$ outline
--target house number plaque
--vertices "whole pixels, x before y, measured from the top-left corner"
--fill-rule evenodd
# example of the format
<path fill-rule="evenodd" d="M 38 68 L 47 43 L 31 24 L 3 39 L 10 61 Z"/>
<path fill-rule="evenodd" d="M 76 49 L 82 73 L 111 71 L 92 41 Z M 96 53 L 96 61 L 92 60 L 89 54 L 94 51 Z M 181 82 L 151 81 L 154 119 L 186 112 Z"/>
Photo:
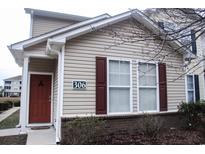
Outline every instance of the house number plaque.
<path fill-rule="evenodd" d="M 87 85 L 87 82 L 85 81 L 79 80 L 74 81 L 72 83 L 73 89 L 86 89 Z"/>

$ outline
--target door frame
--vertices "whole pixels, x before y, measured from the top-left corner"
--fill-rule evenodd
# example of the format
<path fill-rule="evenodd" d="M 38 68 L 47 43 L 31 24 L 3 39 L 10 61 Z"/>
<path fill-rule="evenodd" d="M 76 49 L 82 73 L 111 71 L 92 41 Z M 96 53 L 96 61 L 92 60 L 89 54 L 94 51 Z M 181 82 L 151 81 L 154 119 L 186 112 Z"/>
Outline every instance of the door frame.
<path fill-rule="evenodd" d="M 54 103 L 53 102 L 53 79 L 54 73 L 50 72 L 39 72 L 29 71 L 28 80 L 28 85 L 27 90 L 28 88 L 27 94 L 28 98 L 27 96 L 27 108 L 26 106 L 27 114 L 27 121 L 26 119 L 27 125 L 28 127 L 33 126 L 50 126 L 54 124 L 54 120 L 53 107 Z M 29 123 L 29 113 L 30 97 L 30 83 L 31 75 L 50 75 L 51 77 L 51 112 L 50 123 Z"/>

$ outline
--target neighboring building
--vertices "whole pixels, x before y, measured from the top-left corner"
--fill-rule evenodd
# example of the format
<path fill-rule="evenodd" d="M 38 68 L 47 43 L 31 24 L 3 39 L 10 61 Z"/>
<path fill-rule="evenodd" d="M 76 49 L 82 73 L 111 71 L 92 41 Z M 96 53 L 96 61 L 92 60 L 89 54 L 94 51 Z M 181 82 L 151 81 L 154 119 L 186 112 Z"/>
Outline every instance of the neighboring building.
<path fill-rule="evenodd" d="M 14 76 L 16 77 L 7 78 L 9 79 L 4 79 L 4 97 L 17 97 L 21 96 L 21 92 L 22 82 L 21 76 Z"/>
<path fill-rule="evenodd" d="M 184 74 L 179 79 L 179 75 L 186 73 L 183 68 L 186 58 L 194 58 L 194 55 L 188 50 L 181 48 L 181 43 L 174 41 L 165 42 L 163 50 L 158 53 L 157 48 L 163 41 L 164 32 L 155 23 L 151 21 L 138 10 L 134 10 L 113 16 L 105 14 L 92 18 L 82 17 L 32 9 L 25 9 L 31 16 L 31 38 L 16 43 L 9 46 L 9 49 L 15 59 L 16 63 L 23 68 L 21 107 L 20 118 L 21 131 L 25 132 L 27 127 L 32 126 L 54 125 L 56 129 L 56 142 L 60 141 L 61 137 L 61 123 L 63 118 L 68 118 L 78 116 L 95 116 L 111 118 L 116 116 L 123 119 L 123 116 L 131 116 L 146 112 L 159 113 L 176 112 L 178 104 L 186 100 L 187 94 Z M 163 60 L 157 59 L 156 54 L 161 55 L 166 55 Z M 134 35 L 135 41 L 128 39 Z M 141 39 L 145 36 L 149 41 Z"/>

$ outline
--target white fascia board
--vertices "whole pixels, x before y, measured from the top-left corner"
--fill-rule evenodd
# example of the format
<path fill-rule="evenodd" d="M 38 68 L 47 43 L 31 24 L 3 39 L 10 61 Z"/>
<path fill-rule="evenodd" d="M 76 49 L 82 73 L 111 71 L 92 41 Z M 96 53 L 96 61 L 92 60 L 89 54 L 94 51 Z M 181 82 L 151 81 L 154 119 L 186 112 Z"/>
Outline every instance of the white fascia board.
<path fill-rule="evenodd" d="M 110 17 L 109 15 L 105 14 L 100 16 L 99 16 L 92 19 L 81 22 L 64 28 L 56 30 L 57 31 L 52 31 L 52 32 L 40 35 L 40 36 L 29 39 L 26 40 L 12 45 L 10 47 L 13 49 L 23 50 L 25 48 L 42 42 L 47 40 L 49 38 L 55 35 L 66 32 L 67 31 L 69 31 L 77 28 L 91 23 L 96 22 L 100 20 L 106 19 Z"/>
<path fill-rule="evenodd" d="M 107 26 L 111 25 L 116 23 L 127 19 L 134 13 L 136 13 L 134 9 L 133 11 L 131 11 L 117 15 L 113 17 L 107 19 L 94 23 L 92 23 L 83 27 L 77 29 L 69 32 L 58 35 L 53 37 L 52 39 L 57 41 L 58 40 L 62 40 L 60 39 L 66 38 L 66 40 L 68 40 L 84 34 L 91 32 L 104 27 Z"/>

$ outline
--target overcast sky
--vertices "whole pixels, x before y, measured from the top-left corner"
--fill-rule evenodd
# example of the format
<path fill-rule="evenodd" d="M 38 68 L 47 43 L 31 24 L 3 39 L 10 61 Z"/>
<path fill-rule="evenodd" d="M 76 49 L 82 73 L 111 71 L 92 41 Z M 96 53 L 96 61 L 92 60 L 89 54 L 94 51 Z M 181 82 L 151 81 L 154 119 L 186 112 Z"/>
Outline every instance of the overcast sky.
<path fill-rule="evenodd" d="M 153 7 L 153 8 L 158 7 L 192 7 L 197 3 L 191 4 L 194 2 L 190 0 L 184 0 L 185 3 L 181 0 L 180 4 L 175 0 L 166 1 L 154 0 L 7 0 L 1 1 L 0 10 L 0 20 L 1 18 L 0 27 L 0 85 L 3 85 L 3 79 L 21 74 L 21 68 L 15 63 L 14 59 L 7 48 L 7 45 L 29 38 L 29 28 L 30 20 L 29 15 L 24 13 L 24 8 L 31 8 L 52 11 L 73 14 L 85 16 L 92 17 L 105 13 L 109 13 L 110 15 L 114 15 L 134 8 L 143 9 Z M 202 0 L 201 2 L 197 2 L 199 7 L 205 7 Z"/>

